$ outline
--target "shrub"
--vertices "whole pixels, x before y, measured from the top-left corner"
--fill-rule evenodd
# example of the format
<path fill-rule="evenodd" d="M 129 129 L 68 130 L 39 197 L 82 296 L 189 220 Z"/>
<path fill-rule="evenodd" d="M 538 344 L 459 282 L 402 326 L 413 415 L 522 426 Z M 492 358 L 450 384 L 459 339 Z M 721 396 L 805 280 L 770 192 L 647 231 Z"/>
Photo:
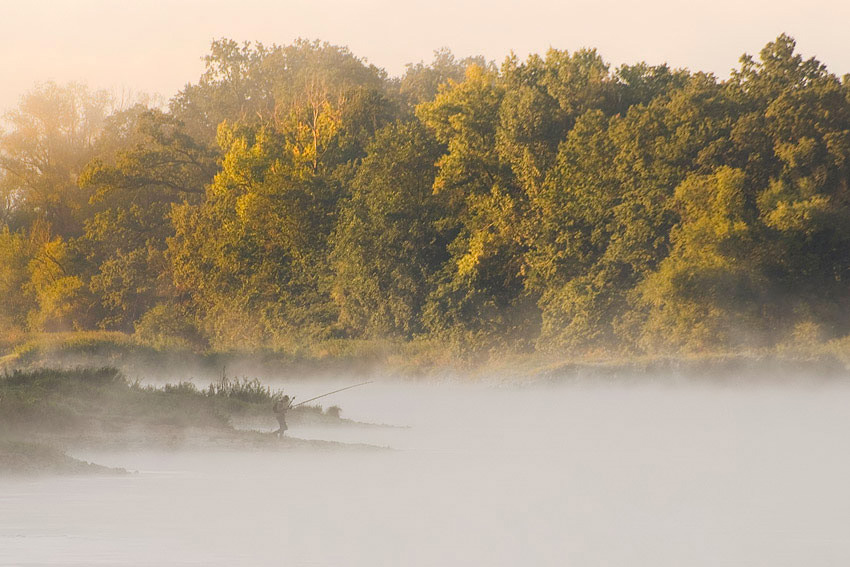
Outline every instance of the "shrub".
<path fill-rule="evenodd" d="M 135 326 L 135 335 L 139 342 L 160 350 L 175 349 L 184 349 L 201 350 L 207 347 L 204 340 L 191 317 L 186 314 L 177 306 L 166 304 L 158 304 L 142 316 Z"/>

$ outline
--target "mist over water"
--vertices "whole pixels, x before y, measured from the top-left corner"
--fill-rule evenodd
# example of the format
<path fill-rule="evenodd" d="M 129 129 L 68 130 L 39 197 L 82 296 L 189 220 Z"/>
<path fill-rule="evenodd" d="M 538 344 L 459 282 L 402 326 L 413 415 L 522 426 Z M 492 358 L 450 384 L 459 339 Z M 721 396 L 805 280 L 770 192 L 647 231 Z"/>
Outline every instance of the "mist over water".
<path fill-rule="evenodd" d="M 401 427 L 290 427 L 291 436 L 376 445 L 390 450 L 170 451 L 77 454 L 73 456 L 140 472 L 118 477 L 46 477 L 23 480 L 0 479 L 0 565 L 344 565 L 348 566 L 541 565 L 707 566 L 726 565 L 847 565 L 850 558 L 850 456 L 846 450 L 850 419 L 850 388 L 841 384 L 758 386 L 583 384 L 537 387 L 384 382 L 348 391 L 326 402 L 342 406 L 344 418 Z M 288 382 L 276 384 L 305 399 L 350 382 Z"/>

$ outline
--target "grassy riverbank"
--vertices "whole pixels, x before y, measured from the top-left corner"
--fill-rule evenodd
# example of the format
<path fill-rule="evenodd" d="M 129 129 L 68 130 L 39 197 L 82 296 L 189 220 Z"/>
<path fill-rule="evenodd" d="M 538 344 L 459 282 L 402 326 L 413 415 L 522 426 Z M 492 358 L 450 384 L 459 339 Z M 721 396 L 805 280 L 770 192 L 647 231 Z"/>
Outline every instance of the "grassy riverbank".
<path fill-rule="evenodd" d="M 280 440 L 268 433 L 238 430 L 231 424 L 235 420 L 251 420 L 256 423 L 265 423 L 270 431 L 276 425 L 271 407 L 284 392 L 275 391 L 255 380 L 225 378 L 201 390 L 189 381 L 157 387 L 129 381 L 121 372 L 111 367 L 70 369 L 40 368 L 29 370 L 17 370 L 0 375 L 0 473 L 62 472 L 67 473 L 85 473 L 104 472 L 102 468 L 72 459 L 66 455 L 66 451 L 109 448 L 123 450 L 147 447 L 189 448 L 208 447 L 242 448 L 299 446 L 296 440 Z M 293 410 L 290 417 L 291 423 L 308 422 L 343 423 L 335 409 L 324 412 L 317 406 L 305 406 Z"/>
<path fill-rule="evenodd" d="M 553 383 L 578 380 L 638 382 L 710 381 L 714 383 L 777 382 L 788 380 L 850 380 L 850 347 L 846 342 L 802 343 L 764 351 L 704 353 L 673 356 L 605 356 L 566 357 L 501 353 L 473 359 L 451 358 L 434 345 L 374 343 L 335 343 L 334 348 L 302 353 L 268 352 L 216 353 L 185 350 L 158 350 L 136 342 L 132 336 L 115 333 L 57 333 L 19 337 L 15 344 L 5 343 L 0 360 L 0 474 L 44 472 L 84 473 L 107 472 L 97 466 L 71 459 L 67 454 L 92 449 L 132 450 L 148 447 L 183 448 L 318 448 L 334 444 L 293 439 L 280 440 L 268 433 L 277 427 L 272 409 L 275 401 L 285 393 L 264 385 L 259 378 L 281 380 L 348 376 L 411 379 L 427 378 L 524 383 Z M 306 405 L 289 413 L 290 424 L 345 424 L 334 407 L 327 411 Z M 226 374 L 261 377 L 231 379 Z"/>
<path fill-rule="evenodd" d="M 0 372 L 53 368 L 73 369 L 82 366 L 108 366 L 116 368 L 131 380 L 141 379 L 149 383 L 179 383 L 195 377 L 207 382 L 219 379 L 223 373 L 281 379 L 292 377 L 382 376 L 407 379 L 420 378 L 463 377 L 468 380 L 497 379 L 524 381 L 594 378 L 674 379 L 779 378 L 803 374 L 829 378 L 850 376 L 850 340 L 825 341 L 801 340 L 771 348 L 734 351 L 711 351 L 665 354 L 630 354 L 606 352 L 570 353 L 519 353 L 506 350 L 458 354 L 435 342 L 408 342 L 343 340 L 320 342 L 295 352 L 271 350 L 220 352 L 173 348 L 157 349 L 138 341 L 133 335 L 110 332 L 75 332 L 20 335 L 0 345 Z"/>

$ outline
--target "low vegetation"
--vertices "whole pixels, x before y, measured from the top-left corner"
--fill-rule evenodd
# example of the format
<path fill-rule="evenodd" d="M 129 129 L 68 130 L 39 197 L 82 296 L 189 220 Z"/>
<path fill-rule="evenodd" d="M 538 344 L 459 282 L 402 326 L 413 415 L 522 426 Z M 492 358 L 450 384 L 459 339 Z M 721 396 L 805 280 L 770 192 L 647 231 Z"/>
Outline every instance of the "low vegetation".
<path fill-rule="evenodd" d="M 278 443 L 276 436 L 250 431 L 240 431 L 231 426 L 234 419 L 265 422 L 269 431 L 276 426 L 271 406 L 284 394 L 261 384 L 258 380 L 224 378 L 202 390 L 189 381 L 157 387 L 128 381 L 115 367 L 94 368 L 17 370 L 0 375 L 0 471 L 25 471 L 42 466 L 47 470 L 79 472 L 96 471 L 96 467 L 89 468 L 64 456 L 62 448 L 102 448 L 129 449 L 147 446 L 218 446 L 251 447 Z M 340 423 L 338 408 L 323 412 L 319 406 L 304 406 L 290 412 L 292 421 L 307 420 Z"/>
<path fill-rule="evenodd" d="M 60 450 L 47 445 L 12 441 L 5 441 L 0 438 L 0 475 L 30 476 L 38 474 L 118 474 L 127 472 L 121 469 L 112 469 L 76 459 L 70 457 Z"/>

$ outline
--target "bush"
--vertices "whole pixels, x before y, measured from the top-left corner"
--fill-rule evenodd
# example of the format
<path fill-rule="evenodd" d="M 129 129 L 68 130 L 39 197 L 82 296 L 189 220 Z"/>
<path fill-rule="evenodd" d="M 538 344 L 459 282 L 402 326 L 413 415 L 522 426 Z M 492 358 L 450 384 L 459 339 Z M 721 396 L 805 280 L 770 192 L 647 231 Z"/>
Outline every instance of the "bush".
<path fill-rule="evenodd" d="M 178 349 L 202 350 L 207 346 L 192 318 L 184 313 L 178 306 L 167 304 L 158 304 L 142 316 L 135 326 L 135 335 L 139 342 L 159 350 Z"/>

